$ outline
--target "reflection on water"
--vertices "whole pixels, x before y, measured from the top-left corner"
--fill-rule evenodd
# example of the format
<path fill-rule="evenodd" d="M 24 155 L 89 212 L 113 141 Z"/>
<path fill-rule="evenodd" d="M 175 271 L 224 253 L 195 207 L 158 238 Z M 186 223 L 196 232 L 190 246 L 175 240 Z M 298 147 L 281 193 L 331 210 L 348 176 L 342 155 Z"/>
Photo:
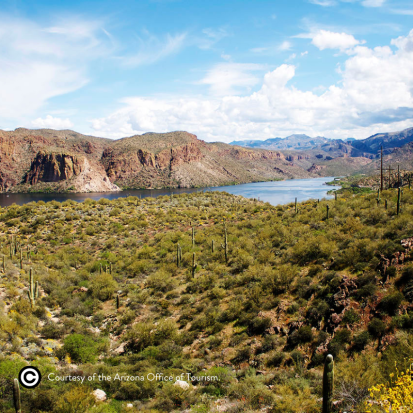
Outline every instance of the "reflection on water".
<path fill-rule="evenodd" d="M 230 186 L 191 189 L 130 190 L 126 190 L 121 192 L 89 193 L 73 193 L 63 194 L 51 193 L 47 194 L 43 193 L 38 193 L 0 194 L 0 206 L 4 207 L 14 203 L 21 205 L 31 202 L 36 202 L 41 201 L 48 202 L 54 200 L 60 202 L 70 199 L 81 202 L 88 198 L 98 200 L 102 198 L 113 199 L 123 197 L 134 196 L 142 198 L 147 197 L 156 197 L 162 195 L 166 195 L 186 193 L 191 193 L 199 191 L 224 191 L 236 195 L 240 195 L 249 198 L 256 198 L 274 205 L 285 204 L 292 202 L 297 198 L 298 202 L 310 199 L 332 198 L 327 194 L 327 190 L 340 187 L 336 186 L 326 186 L 325 183 L 332 181 L 335 177 L 325 177 L 321 178 L 299 179 L 283 181 L 253 183 Z"/>

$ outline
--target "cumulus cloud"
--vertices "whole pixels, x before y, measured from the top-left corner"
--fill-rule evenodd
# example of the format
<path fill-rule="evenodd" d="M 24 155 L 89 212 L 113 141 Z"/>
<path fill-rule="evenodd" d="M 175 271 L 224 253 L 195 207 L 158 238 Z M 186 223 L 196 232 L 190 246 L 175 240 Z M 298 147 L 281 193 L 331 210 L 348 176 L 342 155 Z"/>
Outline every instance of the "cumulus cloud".
<path fill-rule="evenodd" d="M 164 132 L 174 130 L 187 130 L 208 141 L 229 141 L 241 139 L 268 138 L 302 132 L 312 135 L 324 135 L 329 137 L 344 138 L 351 136 L 362 138 L 384 130 L 398 130 L 413 126 L 413 52 L 411 46 L 413 31 L 392 41 L 393 49 L 389 46 L 370 48 L 357 44 L 341 69 L 341 81 L 317 92 L 301 90 L 290 84 L 296 75 L 297 68 L 290 64 L 284 64 L 264 75 L 259 90 L 244 96 L 233 96 L 229 95 L 206 98 L 189 97 L 169 98 L 135 97 L 122 100 L 122 107 L 108 116 L 91 121 L 93 128 L 100 135 L 115 138 L 150 131 Z M 255 78 L 244 83 L 251 84 L 256 82 Z"/>
<path fill-rule="evenodd" d="M 354 47 L 361 43 L 351 35 L 343 32 L 341 33 L 333 32 L 326 30 L 320 30 L 312 36 L 312 42 L 315 46 L 321 50 L 328 49 L 338 49 L 344 51 Z"/>
<path fill-rule="evenodd" d="M 64 119 L 48 115 L 44 118 L 40 118 L 40 117 L 31 122 L 32 126 L 36 128 L 47 128 L 60 130 L 61 129 L 68 129 L 74 126 L 73 125 L 73 124 L 68 118 Z"/>
<path fill-rule="evenodd" d="M 254 73 L 258 71 L 262 71 L 265 67 L 263 65 L 255 64 L 229 63 L 220 63 L 213 67 L 199 83 L 202 84 L 209 85 L 211 93 L 218 96 L 231 95 L 245 89 L 249 90 L 254 86 L 259 83 L 260 78 Z"/>

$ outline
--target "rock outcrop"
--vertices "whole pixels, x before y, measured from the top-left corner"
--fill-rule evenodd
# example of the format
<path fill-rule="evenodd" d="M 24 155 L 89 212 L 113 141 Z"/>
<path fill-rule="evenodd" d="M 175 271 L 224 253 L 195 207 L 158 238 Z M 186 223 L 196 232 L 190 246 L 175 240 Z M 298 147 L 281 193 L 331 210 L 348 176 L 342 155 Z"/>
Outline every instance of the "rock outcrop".
<path fill-rule="evenodd" d="M 41 183 L 54 183 L 63 181 L 74 190 L 78 192 L 95 192 L 120 191 L 119 187 L 112 183 L 110 181 L 102 167 L 93 168 L 88 160 L 85 156 L 62 153 L 47 153 L 44 151 L 39 151 L 32 163 L 30 170 L 26 176 L 25 182 L 34 185 Z"/>
<path fill-rule="evenodd" d="M 82 167 L 85 160 L 77 156 L 61 153 L 47 153 L 44 151 L 39 151 L 32 163 L 30 170 L 26 177 L 25 182 L 34 185 L 40 182 L 56 182 L 68 179 L 78 175 L 82 172 Z"/>

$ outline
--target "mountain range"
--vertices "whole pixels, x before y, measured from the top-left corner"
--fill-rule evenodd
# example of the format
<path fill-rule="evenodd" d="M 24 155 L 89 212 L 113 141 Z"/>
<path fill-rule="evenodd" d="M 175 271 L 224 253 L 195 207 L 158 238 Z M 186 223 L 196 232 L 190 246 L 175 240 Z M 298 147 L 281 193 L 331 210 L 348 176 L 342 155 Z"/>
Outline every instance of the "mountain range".
<path fill-rule="evenodd" d="M 0 131 L 0 191 L 22 192 L 39 191 L 59 192 L 64 191 L 89 192 L 116 191 L 128 188 L 165 188 L 218 186 L 229 184 L 313 176 L 312 172 L 291 162 L 279 151 L 239 148 L 223 143 L 206 143 L 188 132 L 151 133 L 113 140 L 84 135 L 68 130 L 59 131 L 48 129 L 32 130 L 20 128 L 13 131 Z"/>
<path fill-rule="evenodd" d="M 31 129 L 19 128 L 13 131 L 0 131 L 0 192 L 8 192 L 64 192 L 68 191 L 90 192 L 118 191 L 122 189 L 203 187 L 282 179 L 345 175 L 356 172 L 371 173 L 377 169 L 380 149 L 383 144 L 386 162 L 400 163 L 402 167 L 411 169 L 413 154 L 413 127 L 400 132 L 377 134 L 363 140 L 332 140 L 321 137 L 312 138 L 306 135 L 292 135 L 284 139 L 278 138 L 261 141 L 237 141 L 227 144 L 218 142 L 208 143 L 187 132 L 149 133 L 113 140 L 84 135 L 70 130 Z"/>
<path fill-rule="evenodd" d="M 276 150 L 307 150 L 318 149 L 325 152 L 331 152 L 335 150 L 341 150 L 352 156 L 364 156 L 368 157 L 377 156 L 382 144 L 385 153 L 390 153 L 393 149 L 401 147 L 406 144 L 413 141 L 413 127 L 400 132 L 384 133 L 379 133 L 362 140 L 357 140 L 353 138 L 343 139 L 330 139 L 318 136 L 313 138 L 304 134 L 297 134 L 291 135 L 285 138 L 276 138 L 264 140 L 254 140 L 234 141 L 229 144 L 239 146 L 249 148 L 260 148 Z"/>

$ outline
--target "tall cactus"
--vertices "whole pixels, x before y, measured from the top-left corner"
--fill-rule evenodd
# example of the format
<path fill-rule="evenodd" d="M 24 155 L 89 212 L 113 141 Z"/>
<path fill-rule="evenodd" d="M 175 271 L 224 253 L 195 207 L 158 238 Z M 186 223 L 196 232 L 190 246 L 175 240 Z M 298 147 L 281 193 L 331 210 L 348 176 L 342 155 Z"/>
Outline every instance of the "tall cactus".
<path fill-rule="evenodd" d="M 328 204 L 326 207 L 326 219 L 329 219 L 329 212 L 330 208 Z"/>
<path fill-rule="evenodd" d="M 18 379 L 15 378 L 13 381 L 13 395 L 15 411 L 17 413 L 22 413 L 21 406 L 21 402 L 20 389 Z"/>
<path fill-rule="evenodd" d="M 377 198 L 377 205 L 381 204 L 380 203 L 380 189 L 378 189 Z"/>
<path fill-rule="evenodd" d="M 385 208 L 387 211 L 388 207 L 388 202 L 386 198 L 385 203 Z"/>
<path fill-rule="evenodd" d="M 297 200 L 297 196 L 295 199 L 295 213 L 297 214 L 298 213 Z"/>
<path fill-rule="evenodd" d="M 182 255 L 182 250 L 179 243 L 177 245 L 176 258 L 176 262 L 178 269 L 181 265 Z"/>
<path fill-rule="evenodd" d="M 195 276 L 195 272 L 197 267 L 197 265 L 195 257 L 195 253 L 193 253 L 192 258 L 192 267 L 191 265 L 192 278 L 196 277 Z"/>
<path fill-rule="evenodd" d="M 214 240 L 212 240 L 211 245 L 211 250 L 213 254 L 214 252 Z"/>
<path fill-rule="evenodd" d="M 119 309 L 120 307 L 120 298 L 119 294 L 117 294 L 116 299 L 116 308 Z"/>
<path fill-rule="evenodd" d="M 29 278 L 29 287 L 28 296 L 32 309 L 35 305 L 35 301 L 37 297 L 38 299 L 38 282 L 34 283 L 33 271 L 31 267 L 30 269 Z"/>
<path fill-rule="evenodd" d="M 334 361 L 333 357 L 330 353 L 326 358 L 324 366 L 323 383 L 323 406 L 322 413 L 331 413 L 333 407 L 332 402 L 334 386 Z"/>
<path fill-rule="evenodd" d="M 2 263 L 2 268 L 4 274 L 5 272 L 5 256 L 3 256 Z"/>
<path fill-rule="evenodd" d="M 337 201 L 337 192 L 335 191 L 334 193 L 335 197 L 335 201 Z"/>
<path fill-rule="evenodd" d="M 224 250 L 225 258 L 225 262 L 228 263 L 228 244 L 227 229 L 225 224 L 224 231 L 224 244 L 221 244 L 221 248 Z"/>
<path fill-rule="evenodd" d="M 196 247 L 195 246 L 195 230 L 193 226 L 192 228 L 192 248 Z"/>
<path fill-rule="evenodd" d="M 397 207 L 397 214 L 398 216 L 400 212 L 401 202 L 401 189 L 399 186 L 398 190 Z"/>

